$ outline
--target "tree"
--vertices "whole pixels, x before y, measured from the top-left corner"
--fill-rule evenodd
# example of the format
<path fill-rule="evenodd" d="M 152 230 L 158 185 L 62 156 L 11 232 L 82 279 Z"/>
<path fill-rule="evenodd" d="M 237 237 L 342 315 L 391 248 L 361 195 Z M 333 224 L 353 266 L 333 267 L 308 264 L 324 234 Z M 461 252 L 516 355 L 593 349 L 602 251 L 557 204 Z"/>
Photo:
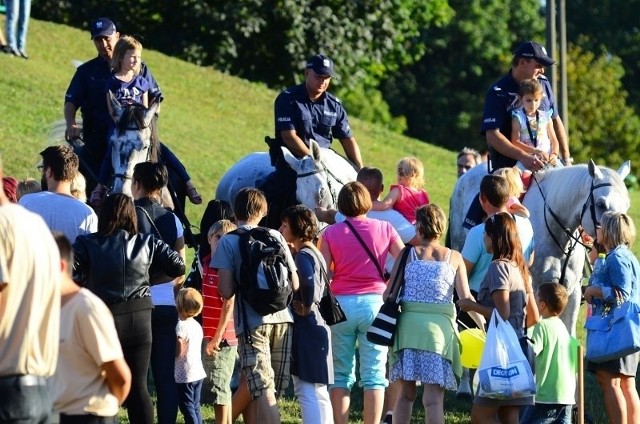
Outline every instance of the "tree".
<path fill-rule="evenodd" d="M 614 55 L 620 58 L 625 74 L 622 81 L 629 94 L 629 104 L 640 110 L 640 21 L 638 17 L 638 10 L 640 10 L 640 0 L 573 0 L 566 2 L 567 18 L 567 34 L 569 42 L 579 45 L 585 50 L 594 52 L 598 55 L 605 54 Z"/>
<path fill-rule="evenodd" d="M 640 118 L 627 103 L 628 94 L 624 89 L 622 83 L 624 72 L 620 58 L 604 54 L 598 55 L 581 47 L 571 45 L 568 52 L 567 68 L 569 95 L 569 110 L 571 126 L 570 139 L 571 152 L 577 162 L 586 162 L 589 158 L 616 168 L 624 161 L 636 156 L 640 145 Z"/>
<path fill-rule="evenodd" d="M 363 82 L 369 86 L 375 86 L 383 76 L 421 57 L 425 50 L 424 44 L 412 42 L 422 29 L 446 23 L 453 15 L 446 0 L 387 0 L 365 1 L 321 0 L 245 0 L 226 1 L 180 0 L 126 2 L 121 0 L 106 3 L 95 0 L 87 0 L 79 4 L 66 0 L 44 0 L 33 4 L 33 13 L 35 17 L 87 27 L 89 17 L 108 16 L 129 33 L 143 35 L 146 46 L 205 65 L 213 65 L 217 68 L 251 80 L 264 82 L 273 87 L 282 87 L 292 83 L 297 79 L 307 57 L 318 52 L 324 52 L 334 59 L 340 74 L 339 83 L 346 87 L 354 87 Z"/>
<path fill-rule="evenodd" d="M 403 67 L 383 83 L 383 93 L 394 115 L 403 115 L 407 118 L 408 135 L 455 150 L 465 146 L 484 148 L 487 144 L 479 132 L 485 94 L 490 85 L 508 70 L 512 52 L 520 42 L 530 39 L 543 40 L 544 20 L 540 17 L 539 1 L 453 0 L 449 2 L 456 15 L 447 26 L 425 28 L 420 35 L 427 48 L 427 52 L 417 63 Z"/>

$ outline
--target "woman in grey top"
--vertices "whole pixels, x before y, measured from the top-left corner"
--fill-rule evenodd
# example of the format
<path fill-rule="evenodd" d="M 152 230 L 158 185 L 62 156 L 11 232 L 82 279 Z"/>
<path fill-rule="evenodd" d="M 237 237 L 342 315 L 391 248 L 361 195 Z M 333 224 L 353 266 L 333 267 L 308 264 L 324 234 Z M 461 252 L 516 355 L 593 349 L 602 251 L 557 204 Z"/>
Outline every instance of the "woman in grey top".
<path fill-rule="evenodd" d="M 480 287 L 477 304 L 471 299 L 458 300 L 458 305 L 465 311 L 475 311 L 483 315 L 489 321 L 494 309 L 512 325 L 519 338 L 525 338 L 525 329 L 540 320 L 531 284 L 531 280 L 514 220 L 510 214 L 502 212 L 489 217 L 485 222 L 484 241 L 488 252 L 493 253 L 493 260 Z M 500 422 L 506 424 L 518 424 L 520 406 L 533 405 L 533 396 L 508 400 L 500 400 L 476 396 L 472 410 L 472 423 Z M 521 345 L 528 346 L 521 339 Z"/>

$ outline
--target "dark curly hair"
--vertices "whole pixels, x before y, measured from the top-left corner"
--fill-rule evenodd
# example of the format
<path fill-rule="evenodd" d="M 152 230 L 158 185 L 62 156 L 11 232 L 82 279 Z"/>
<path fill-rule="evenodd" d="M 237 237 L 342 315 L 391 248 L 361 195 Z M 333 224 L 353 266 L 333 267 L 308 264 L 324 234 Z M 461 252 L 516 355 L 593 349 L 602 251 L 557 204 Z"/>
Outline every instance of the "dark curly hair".
<path fill-rule="evenodd" d="M 303 205 L 296 205 L 286 208 L 281 215 L 281 221 L 286 221 L 289 225 L 292 235 L 299 238 L 304 241 L 312 241 L 316 239 L 318 232 L 317 221 L 314 213 L 310 209 Z"/>

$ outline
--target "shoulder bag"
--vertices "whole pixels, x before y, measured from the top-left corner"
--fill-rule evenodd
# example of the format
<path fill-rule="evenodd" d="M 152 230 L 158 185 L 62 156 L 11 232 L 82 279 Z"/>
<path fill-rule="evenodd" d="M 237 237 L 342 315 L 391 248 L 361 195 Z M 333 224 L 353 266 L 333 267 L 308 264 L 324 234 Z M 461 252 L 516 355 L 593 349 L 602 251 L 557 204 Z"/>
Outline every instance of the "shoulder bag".
<path fill-rule="evenodd" d="M 321 275 L 324 281 L 324 290 L 320 300 L 317 304 L 320 313 L 327 325 L 331 326 L 346 321 L 347 318 L 338 301 L 330 289 L 330 282 L 318 254 L 312 249 L 305 249 L 310 252 L 315 257 L 319 267 Z"/>
<path fill-rule="evenodd" d="M 401 310 L 399 302 L 401 290 L 404 283 L 404 269 L 412 247 L 406 247 L 403 252 L 399 265 L 390 289 L 390 293 L 396 293 L 394 299 L 390 296 L 386 299 L 372 323 L 366 334 L 367 339 L 372 343 L 384 346 L 392 346 L 393 344 L 397 327 L 397 320 L 400 316 Z M 397 291 L 394 289 L 400 284 Z"/>
<path fill-rule="evenodd" d="M 623 302 L 620 293 L 616 290 L 617 303 L 613 305 L 606 305 L 602 314 L 589 317 L 584 326 L 587 331 L 586 359 L 592 362 L 600 363 L 621 358 L 640 351 L 640 306 L 636 303 L 628 300 Z"/>

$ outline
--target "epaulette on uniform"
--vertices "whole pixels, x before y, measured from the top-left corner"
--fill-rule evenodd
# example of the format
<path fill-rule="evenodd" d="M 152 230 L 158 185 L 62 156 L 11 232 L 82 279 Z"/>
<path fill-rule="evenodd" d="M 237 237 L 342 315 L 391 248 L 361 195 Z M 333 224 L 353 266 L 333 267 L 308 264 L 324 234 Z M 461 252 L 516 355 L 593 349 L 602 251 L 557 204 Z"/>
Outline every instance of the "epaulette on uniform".
<path fill-rule="evenodd" d="M 341 104 L 341 103 L 340 99 L 331 93 L 327 91 L 328 92 L 325 92 L 329 100 L 331 100 L 336 101 L 336 102 Z"/>

